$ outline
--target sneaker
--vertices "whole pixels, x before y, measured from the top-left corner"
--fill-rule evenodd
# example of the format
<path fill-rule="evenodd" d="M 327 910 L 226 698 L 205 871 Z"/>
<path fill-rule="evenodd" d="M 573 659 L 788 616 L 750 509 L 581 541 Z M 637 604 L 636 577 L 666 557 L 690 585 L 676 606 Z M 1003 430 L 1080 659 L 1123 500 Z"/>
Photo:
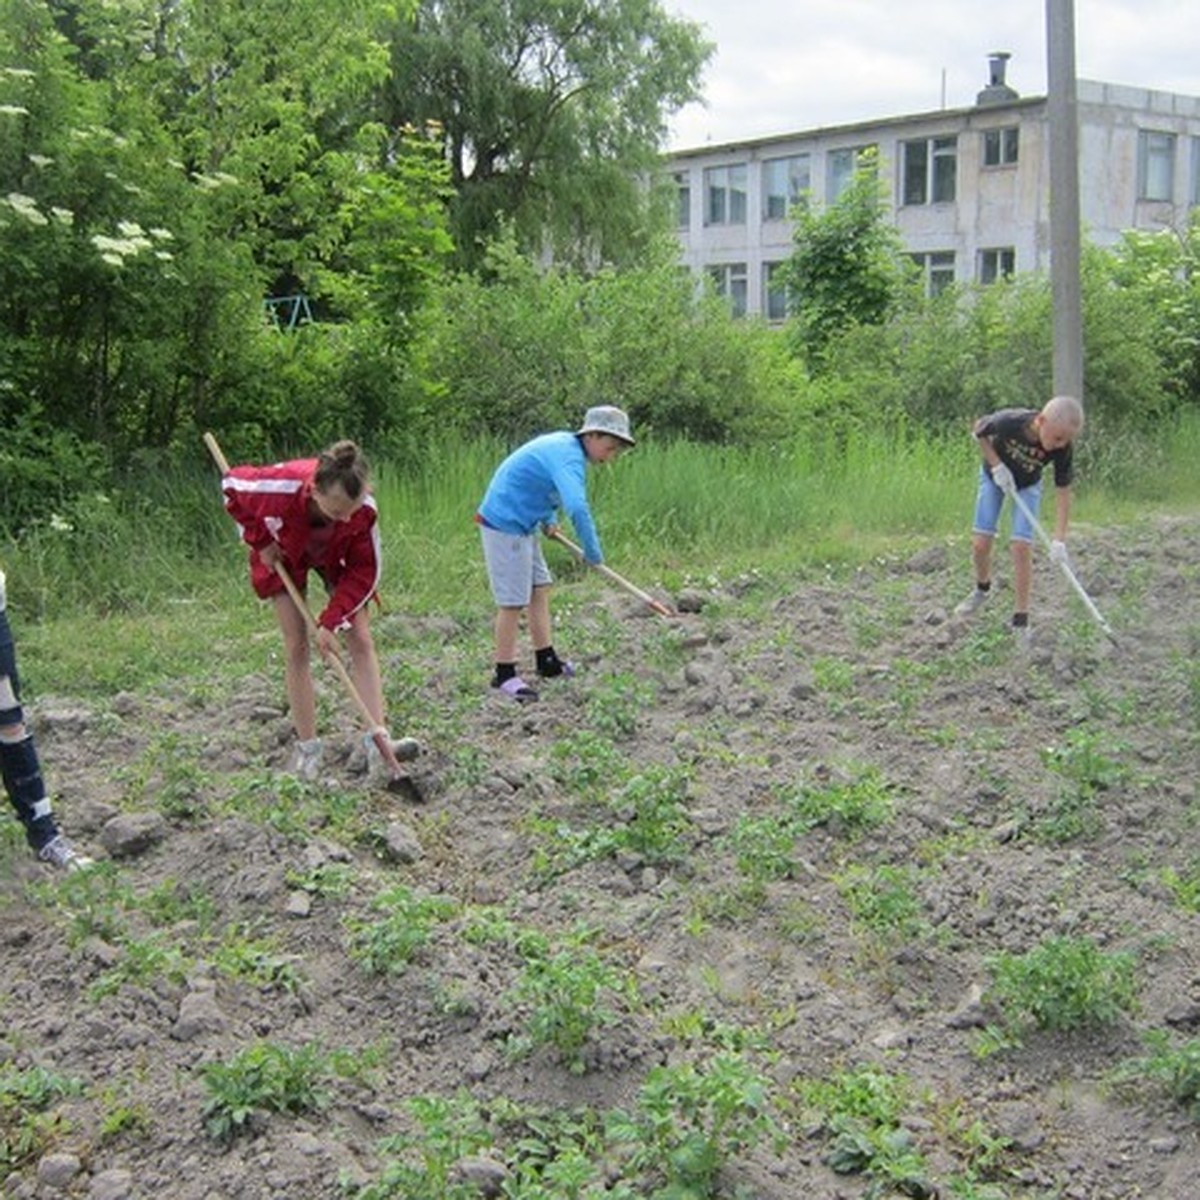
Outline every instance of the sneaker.
<path fill-rule="evenodd" d="M 1023 654 L 1029 654 L 1034 649 L 1034 632 L 1030 625 L 1012 627 L 1014 643 L 1018 651 Z"/>
<path fill-rule="evenodd" d="M 957 605 L 954 610 L 954 615 L 962 617 L 969 616 L 975 613 L 987 603 L 991 596 L 991 590 L 984 590 L 976 587 L 969 596 Z"/>
<path fill-rule="evenodd" d="M 39 860 L 65 872 L 74 872 L 84 870 L 96 864 L 93 859 L 78 852 L 64 835 L 59 834 L 37 852 Z"/>
<path fill-rule="evenodd" d="M 289 773 L 304 781 L 313 781 L 318 778 L 323 761 L 323 743 L 319 737 L 306 741 L 297 741 L 288 769 Z"/>

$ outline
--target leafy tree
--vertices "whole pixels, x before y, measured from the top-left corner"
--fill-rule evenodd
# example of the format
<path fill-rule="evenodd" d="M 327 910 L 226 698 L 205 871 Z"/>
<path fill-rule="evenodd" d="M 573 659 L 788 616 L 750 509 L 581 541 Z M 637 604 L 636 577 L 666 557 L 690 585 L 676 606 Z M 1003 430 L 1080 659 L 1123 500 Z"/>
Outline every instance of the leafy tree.
<path fill-rule="evenodd" d="M 506 224 L 515 230 L 521 249 L 538 255 L 549 246 L 558 257 L 623 262 L 637 259 L 653 225 L 653 194 L 638 181 L 638 173 L 652 174 L 666 132 L 665 117 L 698 96 L 698 77 L 713 49 L 693 22 L 667 15 L 655 0 L 421 0 L 415 22 L 398 25 L 394 38 L 389 125 L 440 123 L 454 191 L 452 226 L 462 265 L 473 267 L 481 262 L 485 246 Z"/>
<path fill-rule="evenodd" d="M 49 425 L 103 445 L 118 462 L 139 447 L 169 447 L 202 425 L 242 432 L 248 449 L 345 430 L 362 436 L 397 418 L 390 405 L 422 307 L 450 249 L 445 220 L 447 170 L 438 143 L 411 131 L 386 129 L 375 118 L 376 98 L 390 65 L 381 32 L 411 5 L 374 0 L 331 6 L 316 0 L 278 0 L 249 6 L 229 0 L 43 3 L 33 0 L 0 0 L 0 332 L 0 394 L 32 438 Z M 326 325 L 284 345 L 263 314 L 263 296 L 300 290 L 312 294 L 322 317 L 355 321 L 355 331 L 344 336 Z"/>
<path fill-rule="evenodd" d="M 794 335 L 796 345 L 814 374 L 820 374 L 828 347 L 837 336 L 857 326 L 882 326 L 896 311 L 909 289 L 913 268 L 904 255 L 900 233 L 884 220 L 885 204 L 874 152 L 862 153 L 852 182 L 833 205 L 822 211 L 803 205 L 794 210 L 793 252 L 779 272 L 781 283 L 793 297 Z"/>

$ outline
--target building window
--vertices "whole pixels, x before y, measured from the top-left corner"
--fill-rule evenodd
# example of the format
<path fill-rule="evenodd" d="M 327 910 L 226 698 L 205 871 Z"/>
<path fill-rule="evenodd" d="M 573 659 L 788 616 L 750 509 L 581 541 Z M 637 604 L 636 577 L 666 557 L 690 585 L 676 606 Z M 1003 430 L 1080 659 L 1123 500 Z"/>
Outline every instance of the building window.
<path fill-rule="evenodd" d="M 988 167 L 1010 166 L 1018 162 L 1019 130 L 1016 126 L 988 130 L 983 132 L 983 166 Z"/>
<path fill-rule="evenodd" d="M 984 249 L 979 252 L 979 261 L 978 278 L 980 283 L 985 285 L 994 283 L 1002 279 L 1011 278 L 1015 273 L 1015 249 L 1011 247 Z"/>
<path fill-rule="evenodd" d="M 955 198 L 956 180 L 957 138 L 951 137 L 902 142 L 902 203 L 906 205 L 953 202 Z"/>
<path fill-rule="evenodd" d="M 735 317 L 744 317 L 747 311 L 748 289 L 746 263 L 711 264 L 707 269 L 709 275 L 713 282 L 715 291 L 729 301 L 731 310 Z"/>
<path fill-rule="evenodd" d="M 1172 200 L 1174 189 L 1175 134 L 1144 130 L 1139 132 L 1138 153 L 1138 196 L 1140 200 L 1155 201 L 1167 201 Z"/>
<path fill-rule="evenodd" d="M 932 297 L 937 296 L 955 282 L 955 253 L 951 251 L 940 252 L 916 253 L 910 256 L 920 270 L 924 283 L 926 295 Z"/>
<path fill-rule="evenodd" d="M 1200 137 L 1191 137 L 1191 174 L 1189 203 L 1193 206 L 1200 206 Z"/>
<path fill-rule="evenodd" d="M 766 160 L 762 167 L 763 195 L 763 220 L 781 220 L 786 218 L 791 208 L 802 200 L 811 187 L 811 155 L 803 154 L 795 156 Z"/>
<path fill-rule="evenodd" d="M 690 215 L 691 201 L 690 178 L 687 172 L 677 172 L 673 176 L 676 193 L 676 227 L 680 230 L 686 230 L 690 228 Z"/>
<path fill-rule="evenodd" d="M 781 275 L 784 262 L 764 262 L 762 311 L 769 321 L 780 322 L 786 320 L 791 309 L 791 289 L 784 284 Z"/>
<path fill-rule="evenodd" d="M 834 150 L 827 152 L 826 167 L 826 204 L 834 204 L 853 180 L 857 169 L 863 156 L 874 150 L 874 145 L 868 145 Z"/>
<path fill-rule="evenodd" d="M 745 164 L 733 164 L 726 166 L 709 168 L 704 171 L 706 202 L 706 225 L 745 225 L 747 213 L 747 168 Z"/>

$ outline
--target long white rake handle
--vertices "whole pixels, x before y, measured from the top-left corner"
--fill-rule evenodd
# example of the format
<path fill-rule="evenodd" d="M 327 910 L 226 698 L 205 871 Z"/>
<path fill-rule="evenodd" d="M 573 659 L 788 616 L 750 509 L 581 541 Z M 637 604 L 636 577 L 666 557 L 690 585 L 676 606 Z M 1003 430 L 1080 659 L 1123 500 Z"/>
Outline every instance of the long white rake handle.
<path fill-rule="evenodd" d="M 1118 643 L 1115 634 L 1075 575 L 1067 561 L 1060 561 L 1058 565 L 1069 583 L 1073 588 L 1097 624 L 1113 643 Z M 1011 494 L 1015 504 L 1020 509 L 1048 550 L 1052 547 L 1052 541 L 1047 533 L 1018 491 L 1014 489 Z"/>
<path fill-rule="evenodd" d="M 605 563 L 589 564 L 598 572 L 652 609 L 655 613 L 665 618 L 672 618 L 677 615 L 672 609 L 610 568 Z M 583 550 L 559 531 L 556 530 L 547 534 L 571 551 L 580 561 L 586 562 Z"/>

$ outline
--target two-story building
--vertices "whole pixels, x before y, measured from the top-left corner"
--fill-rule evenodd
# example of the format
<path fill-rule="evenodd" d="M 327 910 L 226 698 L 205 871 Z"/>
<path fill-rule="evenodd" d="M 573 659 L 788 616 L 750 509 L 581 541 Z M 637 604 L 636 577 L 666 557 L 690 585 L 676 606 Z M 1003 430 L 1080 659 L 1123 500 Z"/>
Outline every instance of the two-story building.
<path fill-rule="evenodd" d="M 952 281 L 990 282 L 1018 271 L 1048 270 L 1050 242 L 1048 108 L 1046 96 L 1022 98 L 1005 82 L 1007 53 L 991 55 L 989 80 L 972 107 L 933 111 L 675 152 L 664 163 L 677 188 L 677 230 L 683 263 L 695 273 L 707 273 L 738 314 L 760 314 L 773 321 L 785 317 L 786 299 L 772 281 L 773 271 L 791 253 L 793 226 L 788 213 L 800 201 L 830 205 L 852 179 L 859 153 L 874 148 L 893 222 L 933 292 Z M 1082 236 L 1098 245 L 1112 245 L 1125 230 L 1184 229 L 1191 208 L 1200 203 L 1200 97 L 1079 79 L 1077 101 Z"/>

